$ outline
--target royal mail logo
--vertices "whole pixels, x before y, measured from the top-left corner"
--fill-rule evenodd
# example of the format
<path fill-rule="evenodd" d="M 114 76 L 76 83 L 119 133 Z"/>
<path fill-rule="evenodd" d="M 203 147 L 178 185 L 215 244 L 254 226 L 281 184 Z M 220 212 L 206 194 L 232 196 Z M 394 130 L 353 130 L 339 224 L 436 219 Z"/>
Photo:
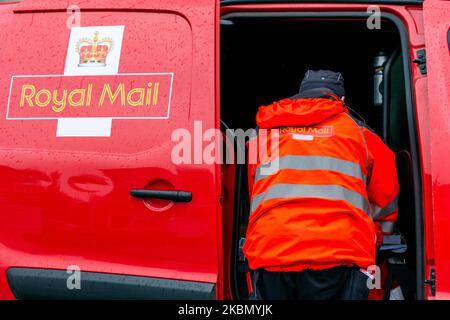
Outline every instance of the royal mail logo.
<path fill-rule="evenodd" d="M 64 75 L 109 75 L 118 74 L 122 47 L 122 43 L 125 27 L 123 26 L 92 26 L 90 27 L 75 27 L 71 28 L 67 51 Z"/>
<path fill-rule="evenodd" d="M 7 120 L 44 120 L 57 119 L 56 137 L 110 137 L 113 119 L 168 119 L 170 115 L 170 110 L 174 73 L 118 73 L 124 30 L 124 26 L 94 26 L 92 27 L 71 27 L 65 66 L 64 75 L 16 75 L 11 78 L 6 117 Z"/>
<path fill-rule="evenodd" d="M 99 32 L 96 30 L 92 39 L 88 38 L 83 38 L 78 41 L 75 48 L 79 55 L 79 67 L 105 67 L 108 54 L 112 50 L 114 41 L 110 37 L 99 39 Z"/>
<path fill-rule="evenodd" d="M 34 120 L 69 118 L 82 118 L 137 119 L 169 119 L 173 77 L 173 73 L 148 73 L 146 74 L 120 74 L 112 76 L 71 76 L 59 75 L 37 76 L 13 76 L 11 80 L 10 95 L 7 110 L 7 119 Z"/>
<path fill-rule="evenodd" d="M 280 128 L 280 133 L 283 134 L 289 133 L 294 134 L 308 135 L 316 137 L 331 137 L 333 134 L 333 126 L 318 126 L 314 127 L 284 127 Z"/>

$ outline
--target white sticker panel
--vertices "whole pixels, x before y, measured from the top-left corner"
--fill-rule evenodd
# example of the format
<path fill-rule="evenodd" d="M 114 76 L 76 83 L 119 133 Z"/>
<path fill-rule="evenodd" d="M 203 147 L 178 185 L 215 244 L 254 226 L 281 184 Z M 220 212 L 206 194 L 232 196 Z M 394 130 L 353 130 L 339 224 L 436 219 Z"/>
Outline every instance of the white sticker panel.
<path fill-rule="evenodd" d="M 124 26 L 96 26 L 92 27 L 72 27 L 67 51 L 64 75 L 113 75 L 118 73 L 124 29 Z"/>
<path fill-rule="evenodd" d="M 56 136 L 59 137 L 109 137 L 111 134 L 111 126 L 112 118 L 62 118 L 58 119 Z"/>
<path fill-rule="evenodd" d="M 118 74 L 124 30 L 124 26 L 95 26 L 91 27 L 72 27 L 67 51 L 64 75 L 113 75 Z M 78 118 L 72 119 L 59 119 L 57 127 L 57 136 L 62 137 L 66 137 L 111 136 L 111 118 L 86 119 Z"/>

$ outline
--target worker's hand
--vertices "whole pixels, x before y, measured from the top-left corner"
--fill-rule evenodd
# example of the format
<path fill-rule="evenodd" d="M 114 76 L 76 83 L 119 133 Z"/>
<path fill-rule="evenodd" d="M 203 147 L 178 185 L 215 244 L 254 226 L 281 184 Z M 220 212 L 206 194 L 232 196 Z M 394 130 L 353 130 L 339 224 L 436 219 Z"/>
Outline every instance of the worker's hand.
<path fill-rule="evenodd" d="M 382 246 L 383 242 L 383 231 L 380 224 L 381 223 L 375 222 L 375 226 L 376 240 L 376 248 L 378 249 Z"/>

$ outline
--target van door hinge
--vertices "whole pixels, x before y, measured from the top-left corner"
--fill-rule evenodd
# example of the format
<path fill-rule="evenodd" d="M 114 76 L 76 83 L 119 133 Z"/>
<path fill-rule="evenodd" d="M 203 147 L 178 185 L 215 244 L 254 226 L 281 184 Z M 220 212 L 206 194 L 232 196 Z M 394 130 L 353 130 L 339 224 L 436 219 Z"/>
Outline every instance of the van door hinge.
<path fill-rule="evenodd" d="M 424 75 L 427 74 L 426 55 L 426 51 L 425 49 L 421 49 L 416 52 L 416 58 L 412 60 L 412 61 L 418 65 L 420 72 L 420 73 Z"/>
<path fill-rule="evenodd" d="M 430 278 L 426 280 L 425 279 L 425 284 L 430 285 L 431 294 L 434 296 L 436 295 L 436 280 L 435 269 L 433 268 L 431 268 L 430 273 Z"/>

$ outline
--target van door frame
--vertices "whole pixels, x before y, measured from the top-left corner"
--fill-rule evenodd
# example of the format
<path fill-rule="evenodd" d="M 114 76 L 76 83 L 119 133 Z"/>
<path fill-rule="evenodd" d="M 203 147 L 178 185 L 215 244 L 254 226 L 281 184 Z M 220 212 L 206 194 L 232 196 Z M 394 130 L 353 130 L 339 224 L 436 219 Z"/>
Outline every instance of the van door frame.
<path fill-rule="evenodd" d="M 391 21 L 397 28 L 400 35 L 404 72 L 408 127 L 408 132 L 411 145 L 411 152 L 413 171 L 413 176 L 415 195 L 421 195 L 414 197 L 415 208 L 416 244 L 415 242 L 416 258 L 416 293 L 418 301 L 424 299 L 425 282 L 424 271 L 425 268 L 424 241 L 422 187 L 422 176 L 417 132 L 416 113 L 416 108 L 413 97 L 413 91 L 411 65 L 411 59 L 409 55 L 410 44 L 408 38 L 408 34 L 404 24 L 396 15 L 389 13 L 381 12 L 381 18 Z M 243 11 L 227 13 L 220 17 L 224 20 L 232 18 L 281 18 L 285 19 L 294 18 L 324 18 L 335 19 L 358 18 L 366 19 L 370 17 L 370 13 L 364 12 L 353 12 L 349 11 L 345 12 L 327 11 L 318 12 L 302 11 L 279 12 L 248 12 Z M 221 2 L 222 6 L 231 4 L 244 3 L 249 4 L 250 1 L 234 0 L 226 0 Z M 238 253 L 238 244 L 234 242 L 232 245 L 232 263 L 234 262 Z M 233 293 L 233 297 L 239 297 L 234 289 L 236 289 L 234 273 L 231 277 Z M 420 3 L 417 1 L 401 1 L 403 2 Z M 232 219 L 240 219 L 236 215 Z M 237 181 L 243 177 L 236 177 Z M 232 265 L 231 270 L 235 267 Z"/>

